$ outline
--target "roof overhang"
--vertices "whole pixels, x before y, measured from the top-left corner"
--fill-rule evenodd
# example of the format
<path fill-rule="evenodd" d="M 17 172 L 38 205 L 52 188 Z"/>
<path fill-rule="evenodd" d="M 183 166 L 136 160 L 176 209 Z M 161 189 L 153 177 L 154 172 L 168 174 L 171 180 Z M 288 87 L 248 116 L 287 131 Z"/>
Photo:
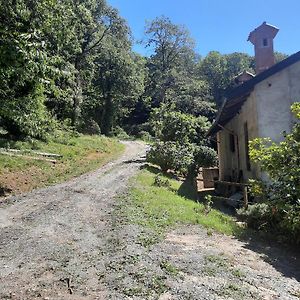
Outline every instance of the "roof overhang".
<path fill-rule="evenodd" d="M 230 91 L 229 92 L 220 109 L 215 121 L 207 133 L 207 136 L 212 136 L 216 134 L 222 128 L 219 126 L 224 126 L 240 111 L 242 106 L 249 96 L 255 87 L 255 85 L 286 68 L 295 63 L 300 61 L 300 51 L 274 65 L 270 68 L 260 73 L 253 78 L 238 86 Z"/>
<path fill-rule="evenodd" d="M 244 103 L 247 99 L 250 94 L 251 91 L 250 91 L 243 95 L 230 100 L 226 99 L 224 101 L 215 121 L 207 133 L 207 136 L 213 136 L 220 130 L 234 117 L 239 113 Z"/>

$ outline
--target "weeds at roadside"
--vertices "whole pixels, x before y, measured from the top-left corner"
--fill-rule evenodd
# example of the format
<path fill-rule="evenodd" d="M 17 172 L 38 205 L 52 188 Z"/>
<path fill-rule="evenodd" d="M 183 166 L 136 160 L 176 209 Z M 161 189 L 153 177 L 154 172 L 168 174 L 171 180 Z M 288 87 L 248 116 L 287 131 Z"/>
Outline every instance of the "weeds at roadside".
<path fill-rule="evenodd" d="M 224 268 L 228 266 L 228 263 L 225 258 L 222 257 L 218 255 L 206 255 L 204 259 L 205 259 L 206 263 L 212 263 L 216 265 L 216 266 L 220 268 Z"/>
<path fill-rule="evenodd" d="M 217 274 L 217 270 L 215 266 L 208 266 L 206 264 L 202 270 L 203 274 L 207 276 L 213 277 Z"/>
<path fill-rule="evenodd" d="M 161 237 L 157 234 L 153 233 L 152 234 L 148 233 L 147 235 L 143 234 L 139 235 L 137 242 L 139 244 L 146 248 L 147 248 L 159 242 L 160 238 Z"/>
<path fill-rule="evenodd" d="M 149 253 L 155 244 L 159 243 L 167 231 L 181 225 L 195 225 L 199 224 L 207 228 L 207 234 L 210 235 L 215 231 L 230 234 L 234 233 L 237 226 L 231 217 L 223 215 L 222 213 L 211 208 L 209 212 L 204 204 L 197 202 L 196 193 L 192 193 L 193 186 L 191 185 L 189 190 L 187 181 L 183 182 L 160 174 L 155 170 L 144 168 L 139 173 L 131 182 L 131 187 L 128 192 L 119 198 L 120 209 L 118 219 L 128 226 L 137 226 L 138 230 L 135 239 L 135 243 L 143 247 L 143 253 Z M 120 291 L 130 297 L 143 297 L 149 299 L 153 296 L 157 298 L 168 290 L 167 279 L 173 277 L 179 278 L 184 271 L 166 259 L 160 259 L 153 270 L 149 269 L 141 272 L 139 264 L 133 263 L 134 269 L 130 265 L 128 260 L 122 268 L 130 268 L 133 270 L 128 281 L 130 284 L 124 286 L 124 281 L 120 282 Z M 203 274 L 210 276 L 226 271 L 231 268 L 226 258 L 219 255 L 208 255 L 205 259 Z M 180 188 L 184 183 L 184 189 Z M 177 192 L 181 189 L 181 193 Z"/>
<path fill-rule="evenodd" d="M 231 283 L 226 285 L 217 293 L 221 296 L 231 297 L 235 299 L 239 298 L 244 299 L 242 298 L 245 294 L 245 293 L 237 284 Z"/>
<path fill-rule="evenodd" d="M 160 262 L 160 268 L 170 275 L 175 276 L 179 273 L 179 270 L 173 265 L 167 261 L 165 260 L 164 260 Z"/>
<path fill-rule="evenodd" d="M 199 224 L 211 230 L 215 230 L 222 233 L 229 234 L 234 234 L 240 229 L 231 217 L 227 216 L 216 210 L 212 209 L 206 214 L 205 207 L 202 203 L 197 203 L 195 197 L 194 201 L 190 199 L 191 191 L 187 197 L 183 195 L 178 195 L 178 191 L 184 183 L 186 191 L 187 189 L 187 182 L 183 182 L 160 175 L 159 174 L 160 182 L 168 181 L 168 187 L 164 186 L 156 186 L 155 183 L 157 177 L 157 173 L 153 173 L 150 169 L 143 169 L 132 182 L 132 187 L 126 199 L 126 204 L 125 213 L 127 218 L 131 223 L 140 225 L 155 232 L 158 236 L 162 234 L 172 227 L 182 224 L 189 224 L 194 225 Z M 190 185 L 190 191 L 194 187 Z"/>
<path fill-rule="evenodd" d="M 242 278 L 246 276 L 245 275 L 244 272 L 239 269 L 233 269 L 232 272 L 233 275 L 238 278 Z"/>

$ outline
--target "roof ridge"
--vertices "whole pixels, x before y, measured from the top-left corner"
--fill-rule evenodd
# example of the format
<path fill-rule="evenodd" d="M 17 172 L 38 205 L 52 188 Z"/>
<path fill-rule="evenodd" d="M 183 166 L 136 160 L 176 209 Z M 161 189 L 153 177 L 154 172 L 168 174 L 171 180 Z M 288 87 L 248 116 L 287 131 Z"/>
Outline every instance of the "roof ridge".
<path fill-rule="evenodd" d="M 219 131 L 218 125 L 223 121 L 222 127 L 235 116 L 237 112 L 233 114 L 222 119 L 222 114 L 225 110 L 226 113 L 226 106 L 230 104 L 234 100 L 242 97 L 244 99 L 240 99 L 237 104 L 241 105 L 247 100 L 246 97 L 251 91 L 255 86 L 257 84 L 282 70 L 299 61 L 300 61 L 300 50 L 292 55 L 285 59 L 277 63 L 268 69 L 260 73 L 253 78 L 240 85 L 233 89 L 225 95 L 225 99 L 223 104 L 218 113 L 217 117 L 207 133 L 207 135 L 212 135 Z"/>

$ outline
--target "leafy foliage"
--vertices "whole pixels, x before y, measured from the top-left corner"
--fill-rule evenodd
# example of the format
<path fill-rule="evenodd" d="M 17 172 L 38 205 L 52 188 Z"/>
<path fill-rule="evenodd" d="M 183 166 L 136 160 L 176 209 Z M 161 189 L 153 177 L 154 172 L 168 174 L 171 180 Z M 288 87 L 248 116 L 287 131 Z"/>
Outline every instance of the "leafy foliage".
<path fill-rule="evenodd" d="M 269 183 L 261 184 L 254 189 L 258 195 L 262 198 L 263 204 L 256 204 L 248 211 L 242 212 L 247 218 L 251 224 L 256 224 L 260 227 L 262 222 L 266 228 L 275 230 L 289 238 L 296 243 L 300 243 L 300 150 L 300 124 L 296 122 L 290 134 L 285 135 L 284 139 L 280 144 L 273 143 L 268 139 L 256 139 L 250 143 L 250 155 L 252 160 L 260 165 L 262 170 L 266 171 L 269 176 L 271 181 Z M 292 110 L 297 118 L 300 119 L 300 104 L 297 103 L 292 106 Z"/>
<path fill-rule="evenodd" d="M 75 0 L 57 1 L 48 0 L 34 1 L 17 1 L 9 0 L 1 3 L 0 10 L 1 21 L 0 50 L 0 123 L 11 135 L 20 136 L 45 137 L 47 131 L 52 131 L 52 119 L 62 121 L 70 119 L 73 126 L 80 128 L 90 124 L 91 119 L 95 121 L 104 133 L 109 134 L 116 120 L 132 109 L 132 104 L 143 90 L 144 71 L 143 59 L 138 59 L 131 51 L 130 31 L 126 23 L 113 8 L 109 7 L 104 0 L 93 0 L 79 1 Z"/>
<path fill-rule="evenodd" d="M 286 135 L 283 141 L 279 144 L 273 143 L 268 139 L 255 139 L 250 145 L 250 151 L 251 159 L 256 162 L 259 163 L 262 169 L 267 172 L 273 182 L 272 186 L 274 190 L 276 197 L 283 199 L 292 204 L 296 204 L 300 199 L 300 126 L 298 122 L 294 127 L 291 133 Z M 300 104 L 298 102 L 292 106 L 292 110 L 299 119 L 300 113 Z"/>
<path fill-rule="evenodd" d="M 147 161 L 154 164 L 159 165 L 161 168 L 162 172 L 166 172 L 171 169 L 181 174 L 187 174 L 189 167 L 193 162 L 193 150 L 191 147 L 187 147 L 187 145 L 183 145 L 177 142 L 171 141 L 164 142 L 157 142 L 153 144 L 147 154 Z"/>
<path fill-rule="evenodd" d="M 163 105 L 159 108 L 154 110 L 151 117 L 152 130 L 156 138 L 160 141 L 153 144 L 147 155 L 147 160 L 152 163 L 160 166 L 163 172 L 165 172 L 170 169 L 185 175 L 195 175 L 200 166 L 210 166 L 215 164 L 216 160 L 216 153 L 213 149 L 206 146 L 205 132 L 209 128 L 210 122 L 204 116 L 196 117 L 176 111 L 172 111 L 172 106 Z"/>
<path fill-rule="evenodd" d="M 205 132 L 209 129 L 210 123 L 206 117 L 201 116 L 197 118 L 192 115 L 179 112 L 174 110 L 173 106 L 166 105 L 162 105 L 159 109 L 154 109 L 151 115 L 151 119 L 150 123 L 155 137 L 163 141 L 177 141 L 183 144 L 188 143 L 197 143 L 204 138 Z"/>
<path fill-rule="evenodd" d="M 196 170 L 197 170 L 201 167 L 209 167 L 216 166 L 218 162 L 218 159 L 216 151 L 210 147 L 206 146 L 199 146 L 198 148 L 197 146 L 194 156 L 194 158 L 196 166 Z"/>
<path fill-rule="evenodd" d="M 203 60 L 195 51 L 194 42 L 185 26 L 174 24 L 165 16 L 158 17 L 146 24 L 144 44 L 152 50 L 151 57 L 143 57 L 133 52 L 131 31 L 125 20 L 121 18 L 117 10 L 108 5 L 105 0 L 67 0 L 63 1 L 45 0 L 36 1 L 20 0 L 1 1 L 0 11 L 0 127 L 10 135 L 18 138 L 27 136 L 46 140 L 54 128 L 67 124 L 74 130 L 92 133 L 111 135 L 120 127 L 130 134 L 145 136 L 150 140 L 149 133 L 158 136 L 151 128 L 151 123 L 156 114 L 161 114 L 165 107 L 171 107 L 172 114 L 163 116 L 167 119 L 161 123 L 160 127 L 172 130 L 164 141 L 184 139 L 190 143 L 197 143 L 208 121 L 213 121 L 216 111 L 216 104 L 221 98 L 226 88 L 232 85 L 232 80 L 241 70 L 253 68 L 253 58 L 245 54 L 237 53 L 222 55 L 217 52 L 211 52 Z M 285 56 L 279 53 L 275 55 L 279 61 Z M 161 130 L 157 124 L 155 129 Z"/>
<path fill-rule="evenodd" d="M 199 62 L 198 67 L 198 71 L 200 76 L 208 83 L 212 97 L 219 106 L 227 89 L 233 87 L 234 83 L 234 78 L 240 73 L 244 71 L 250 71 L 254 74 L 254 58 L 246 54 L 237 52 L 235 53 L 223 55 L 216 51 L 211 51 L 203 60 Z"/>

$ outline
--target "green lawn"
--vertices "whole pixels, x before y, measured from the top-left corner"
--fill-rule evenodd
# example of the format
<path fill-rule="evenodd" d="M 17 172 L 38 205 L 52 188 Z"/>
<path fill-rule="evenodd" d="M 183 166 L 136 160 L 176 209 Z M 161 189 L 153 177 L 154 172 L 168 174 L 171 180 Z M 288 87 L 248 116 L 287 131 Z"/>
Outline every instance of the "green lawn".
<path fill-rule="evenodd" d="M 161 180 L 169 180 L 170 187 L 159 187 L 154 185 L 156 173 L 150 167 L 141 171 L 134 180 L 133 185 L 128 196 L 130 201 L 127 204 L 127 216 L 132 223 L 139 224 L 150 229 L 159 234 L 165 232 L 168 228 L 173 227 L 179 224 L 200 224 L 205 227 L 212 230 L 229 235 L 233 234 L 237 234 L 240 229 L 236 224 L 232 217 L 226 215 L 212 208 L 208 213 L 203 203 L 197 203 L 196 199 L 197 195 L 193 191 L 193 187 L 187 183 L 161 176 Z"/>
<path fill-rule="evenodd" d="M 14 194 L 30 191 L 35 188 L 44 186 L 66 180 L 97 168 L 121 154 L 125 146 L 121 144 L 116 140 L 101 136 L 92 136 L 80 135 L 78 136 L 63 136 L 47 143 L 35 140 L 26 142 L 22 141 L 11 141 L 4 139 L 0 139 L 0 148 L 10 148 L 24 150 L 36 150 L 41 152 L 45 152 L 59 154 L 63 156 L 55 164 L 50 162 L 34 160 L 27 158 L 3 155 L 0 154 L 0 192 L 7 191 Z"/>

